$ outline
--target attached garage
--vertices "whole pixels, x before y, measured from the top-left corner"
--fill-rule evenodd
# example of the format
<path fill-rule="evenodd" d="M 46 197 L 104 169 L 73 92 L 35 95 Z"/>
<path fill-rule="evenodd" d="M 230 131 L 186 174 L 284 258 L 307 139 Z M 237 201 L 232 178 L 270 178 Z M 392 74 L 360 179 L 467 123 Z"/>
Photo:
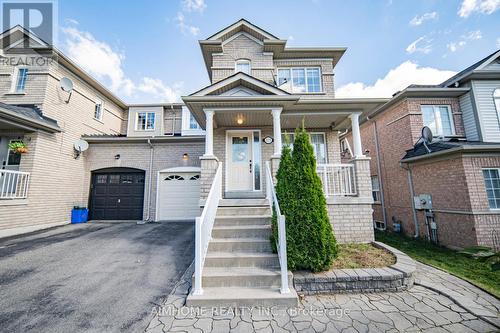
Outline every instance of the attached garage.
<path fill-rule="evenodd" d="M 160 171 L 158 175 L 156 211 L 156 221 L 171 221 L 194 220 L 201 212 L 199 204 L 200 192 L 200 168 L 194 167 L 180 167 L 167 169 Z"/>
<path fill-rule="evenodd" d="M 92 172 L 89 204 L 90 212 L 90 219 L 97 220 L 143 220 L 145 172 L 143 170 L 128 168 L 107 168 L 98 170 Z"/>

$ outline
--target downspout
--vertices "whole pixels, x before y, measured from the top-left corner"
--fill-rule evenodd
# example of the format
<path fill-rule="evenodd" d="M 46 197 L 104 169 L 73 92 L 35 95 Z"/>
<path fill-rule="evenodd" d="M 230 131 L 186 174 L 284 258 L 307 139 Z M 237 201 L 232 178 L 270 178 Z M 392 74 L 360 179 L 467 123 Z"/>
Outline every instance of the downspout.
<path fill-rule="evenodd" d="M 379 179 L 380 195 L 384 224 L 387 228 L 387 217 L 386 212 L 385 199 L 382 172 L 380 156 L 380 148 L 378 138 L 378 132 L 377 128 L 376 121 L 373 121 L 375 148 L 376 146 L 377 167 L 377 171 Z"/>
<path fill-rule="evenodd" d="M 407 170 L 407 174 L 411 198 L 410 199 L 412 207 L 413 218 L 415 227 L 415 233 L 414 238 L 419 238 L 419 227 L 418 223 L 417 212 L 415 208 L 414 198 L 415 194 L 414 191 L 412 174 L 410 164 L 407 164 L 407 165 L 406 169 L 403 165 L 405 164 L 402 162 L 400 162 L 400 166 L 404 169 Z"/>
<path fill-rule="evenodd" d="M 150 148 L 150 155 L 149 168 L 148 173 L 149 171 L 148 183 L 147 204 L 147 214 L 145 220 L 145 221 L 150 222 L 150 217 L 151 201 L 152 183 L 152 179 L 153 159 L 154 147 L 152 143 L 150 137 L 149 139 L 148 137 L 147 142 Z"/>

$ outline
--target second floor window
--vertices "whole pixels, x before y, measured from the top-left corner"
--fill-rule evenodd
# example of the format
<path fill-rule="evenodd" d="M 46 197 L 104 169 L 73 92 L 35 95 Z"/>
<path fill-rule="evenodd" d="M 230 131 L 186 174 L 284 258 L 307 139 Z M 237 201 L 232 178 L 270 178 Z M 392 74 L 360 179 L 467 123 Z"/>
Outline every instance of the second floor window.
<path fill-rule="evenodd" d="M 14 84 L 14 89 L 13 89 L 15 93 L 22 93 L 24 92 L 27 79 L 28 69 L 26 68 L 19 68 L 15 70 L 17 71 L 16 72 Z"/>
<path fill-rule="evenodd" d="M 201 128 L 196 120 L 192 114 L 190 114 L 189 125 L 189 129 L 192 129 L 197 130 L 201 129 Z"/>
<path fill-rule="evenodd" d="M 239 59 L 241 60 L 237 60 L 235 64 L 235 72 L 242 72 L 250 75 L 251 73 L 251 64 L 249 60 L 245 59 Z"/>
<path fill-rule="evenodd" d="M 423 125 L 429 127 L 434 135 L 443 136 L 455 135 L 453 120 L 451 111 L 449 106 L 443 105 L 434 106 L 430 105 L 423 105 L 421 107 L 423 118 Z"/>
<path fill-rule="evenodd" d="M 102 120 L 103 108 L 103 103 L 101 101 L 97 101 L 95 104 L 94 117 L 95 119 L 100 121 Z"/>
<path fill-rule="evenodd" d="M 138 112 L 137 115 L 136 126 L 136 130 L 140 131 L 153 130 L 155 129 L 155 113 L 153 112 Z"/>
<path fill-rule="evenodd" d="M 278 68 L 278 75 L 277 79 L 279 87 L 290 92 L 295 93 L 317 93 L 322 92 L 321 77 L 321 72 L 319 67 L 294 67 L 290 68 Z"/>

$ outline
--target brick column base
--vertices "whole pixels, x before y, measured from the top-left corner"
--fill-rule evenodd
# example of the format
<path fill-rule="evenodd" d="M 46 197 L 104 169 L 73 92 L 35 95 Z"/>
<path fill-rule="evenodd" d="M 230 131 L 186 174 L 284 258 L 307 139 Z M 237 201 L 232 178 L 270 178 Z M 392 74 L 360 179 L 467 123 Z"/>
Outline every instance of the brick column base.
<path fill-rule="evenodd" d="M 201 162 L 200 186 L 200 206 L 203 206 L 209 194 L 218 165 L 219 161 L 215 156 L 211 156 L 207 157 L 203 156 L 199 158 Z"/>

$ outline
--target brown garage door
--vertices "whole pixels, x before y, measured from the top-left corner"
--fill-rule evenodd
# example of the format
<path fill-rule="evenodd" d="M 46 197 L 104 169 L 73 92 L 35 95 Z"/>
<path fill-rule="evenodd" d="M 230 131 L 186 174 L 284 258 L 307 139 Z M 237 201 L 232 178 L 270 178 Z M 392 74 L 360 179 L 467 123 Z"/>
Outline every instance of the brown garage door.
<path fill-rule="evenodd" d="M 90 218 L 96 220 L 143 220 L 144 185 L 145 175 L 143 170 L 124 168 L 111 168 L 98 170 L 92 173 L 91 190 L 90 201 L 89 205 L 90 211 Z"/>

